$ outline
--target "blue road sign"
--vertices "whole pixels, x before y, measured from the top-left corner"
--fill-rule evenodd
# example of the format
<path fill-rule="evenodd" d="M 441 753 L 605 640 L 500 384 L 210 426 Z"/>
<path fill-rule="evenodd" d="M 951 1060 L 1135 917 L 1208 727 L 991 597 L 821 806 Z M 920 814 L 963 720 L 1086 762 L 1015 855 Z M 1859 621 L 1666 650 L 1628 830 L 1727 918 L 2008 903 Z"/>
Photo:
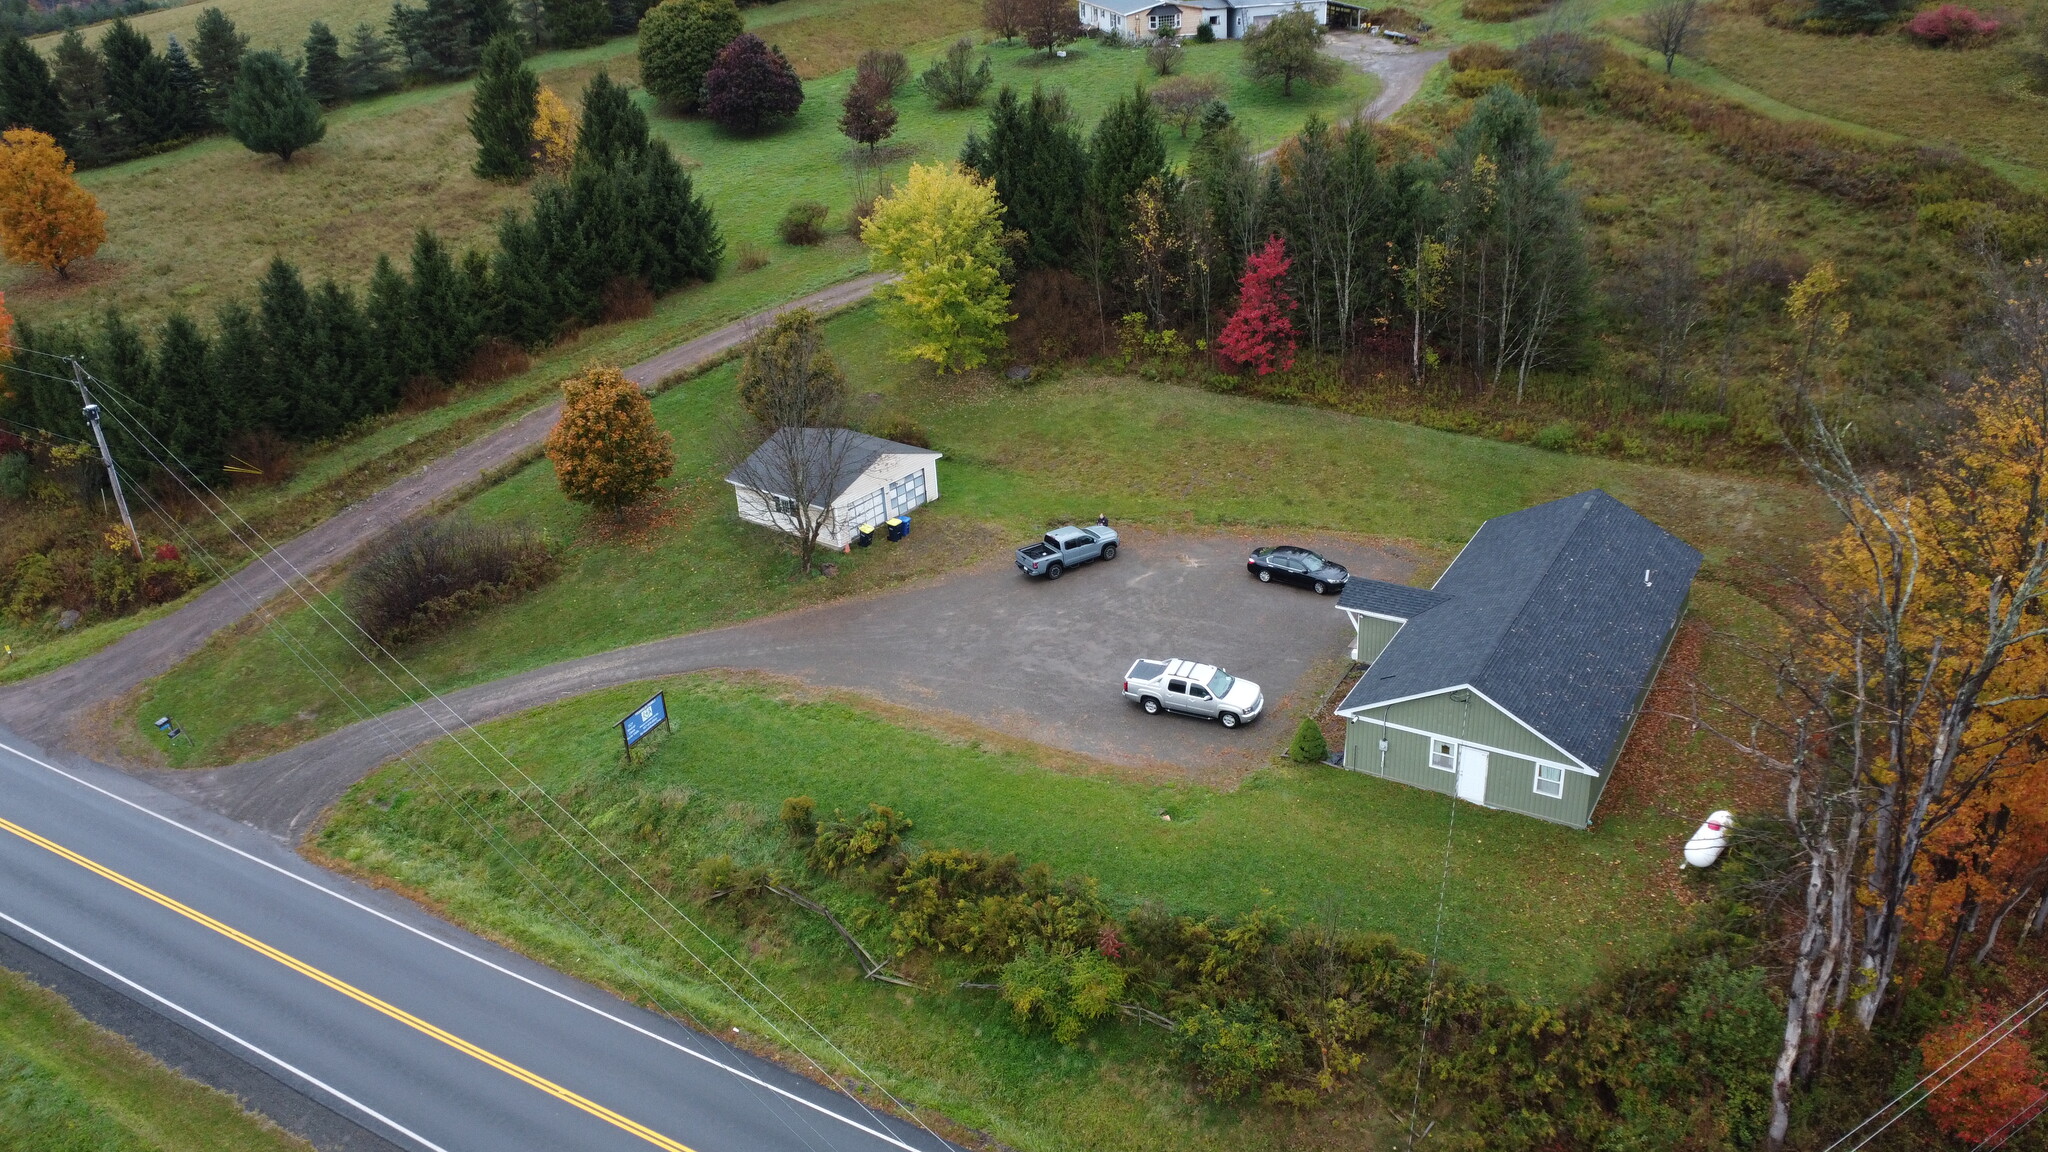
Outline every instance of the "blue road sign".
<path fill-rule="evenodd" d="M 626 746 L 628 750 L 657 725 L 666 727 L 668 722 L 665 701 L 665 693 L 658 693 L 640 708 L 620 722 Z"/>

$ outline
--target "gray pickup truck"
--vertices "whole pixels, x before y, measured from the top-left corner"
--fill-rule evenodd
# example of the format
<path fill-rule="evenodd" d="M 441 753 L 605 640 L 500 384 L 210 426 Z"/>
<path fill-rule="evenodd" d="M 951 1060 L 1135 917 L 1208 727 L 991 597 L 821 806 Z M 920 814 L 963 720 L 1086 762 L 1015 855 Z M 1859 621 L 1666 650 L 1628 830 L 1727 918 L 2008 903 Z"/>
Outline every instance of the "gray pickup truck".
<path fill-rule="evenodd" d="M 1123 682 L 1123 696 L 1140 704 L 1146 713 L 1174 712 L 1217 720 L 1227 729 L 1257 720 L 1264 710 L 1263 692 L 1256 683 L 1234 676 L 1217 667 L 1183 660 L 1141 658 L 1134 661 Z"/>
<path fill-rule="evenodd" d="M 1041 540 L 1016 550 L 1016 566 L 1027 576 L 1041 576 L 1054 580 L 1060 578 L 1068 568 L 1094 560 L 1112 560 L 1117 552 L 1119 537 L 1116 531 L 1106 525 L 1096 525 L 1084 529 L 1070 525 L 1049 531 Z"/>

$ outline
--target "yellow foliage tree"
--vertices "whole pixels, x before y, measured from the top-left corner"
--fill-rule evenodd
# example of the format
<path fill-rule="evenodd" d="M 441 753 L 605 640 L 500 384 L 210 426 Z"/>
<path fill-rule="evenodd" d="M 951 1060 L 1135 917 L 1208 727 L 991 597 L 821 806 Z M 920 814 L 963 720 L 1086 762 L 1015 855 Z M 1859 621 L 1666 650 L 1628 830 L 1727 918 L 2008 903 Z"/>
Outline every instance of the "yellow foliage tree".
<path fill-rule="evenodd" d="M 12 262 L 39 265 L 65 279 L 73 262 L 93 255 L 106 239 L 105 214 L 94 197 L 75 181 L 73 164 L 50 135 L 30 129 L 16 128 L 0 133 L 0 251 Z"/>
<path fill-rule="evenodd" d="M 673 470 L 672 438 L 656 426 L 647 396 L 613 367 L 594 367 L 563 382 L 564 408 L 546 443 L 546 453 L 555 466 L 560 487 L 568 498 L 617 514 L 655 489 Z"/>
<path fill-rule="evenodd" d="M 577 120 L 565 103 L 551 88 L 541 87 L 536 100 L 537 110 L 531 133 L 534 142 L 532 156 L 537 170 L 560 176 L 567 172 L 574 158 L 578 128 Z"/>
<path fill-rule="evenodd" d="M 1009 287 L 1002 276 L 1007 263 L 1000 244 L 1002 207 L 991 183 L 953 165 L 914 165 L 903 188 L 877 203 L 861 234 L 877 269 L 899 271 L 900 279 L 877 290 L 881 318 L 908 338 L 905 357 L 930 361 L 944 371 L 964 371 L 985 364 L 1006 342 L 1004 327 L 1015 316 L 1007 311 Z"/>

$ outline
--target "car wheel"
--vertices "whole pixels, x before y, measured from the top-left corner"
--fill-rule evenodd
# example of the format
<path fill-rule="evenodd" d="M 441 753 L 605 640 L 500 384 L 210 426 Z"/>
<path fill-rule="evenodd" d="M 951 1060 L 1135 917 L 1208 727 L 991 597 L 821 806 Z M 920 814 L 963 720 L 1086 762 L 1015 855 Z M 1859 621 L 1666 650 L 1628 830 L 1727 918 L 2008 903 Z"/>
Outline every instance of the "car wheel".
<path fill-rule="evenodd" d="M 1239 725 L 1240 721 L 1239 717 L 1234 713 L 1225 711 L 1219 714 L 1219 720 L 1225 729 L 1233 729 Z"/>
<path fill-rule="evenodd" d="M 1313 591 L 1318 595 L 1322 595 L 1326 593 L 1326 585 L 1320 581 L 1316 581 L 1313 586 Z"/>
<path fill-rule="evenodd" d="M 1270 571 L 1262 570 L 1257 573 L 1257 577 L 1261 583 L 1270 583 L 1272 578 Z"/>
<path fill-rule="evenodd" d="M 1049 580 L 1057 580 L 1062 576 L 1065 570 L 1064 565 L 1058 562 L 1054 562 L 1046 569 L 1046 578 Z"/>
<path fill-rule="evenodd" d="M 1161 711 L 1161 706 L 1158 700 L 1149 697 L 1142 700 L 1141 705 L 1143 709 L 1147 714 L 1156 715 Z"/>
<path fill-rule="evenodd" d="M 1104 546 L 1101 553 L 1101 559 L 1105 561 L 1113 560 L 1117 553 L 1117 546 L 1112 543 Z"/>

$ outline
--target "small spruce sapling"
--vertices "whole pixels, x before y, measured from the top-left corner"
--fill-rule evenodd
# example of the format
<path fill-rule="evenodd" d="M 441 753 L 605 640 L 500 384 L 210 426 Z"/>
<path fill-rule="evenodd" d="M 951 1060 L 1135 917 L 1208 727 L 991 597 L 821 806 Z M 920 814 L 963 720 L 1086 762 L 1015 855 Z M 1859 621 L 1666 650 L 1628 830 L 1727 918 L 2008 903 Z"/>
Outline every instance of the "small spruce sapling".
<path fill-rule="evenodd" d="M 1328 754 L 1328 745 L 1314 716 L 1304 716 L 1290 745 L 1288 754 L 1291 759 L 1299 763 L 1310 764 L 1323 762 Z"/>

